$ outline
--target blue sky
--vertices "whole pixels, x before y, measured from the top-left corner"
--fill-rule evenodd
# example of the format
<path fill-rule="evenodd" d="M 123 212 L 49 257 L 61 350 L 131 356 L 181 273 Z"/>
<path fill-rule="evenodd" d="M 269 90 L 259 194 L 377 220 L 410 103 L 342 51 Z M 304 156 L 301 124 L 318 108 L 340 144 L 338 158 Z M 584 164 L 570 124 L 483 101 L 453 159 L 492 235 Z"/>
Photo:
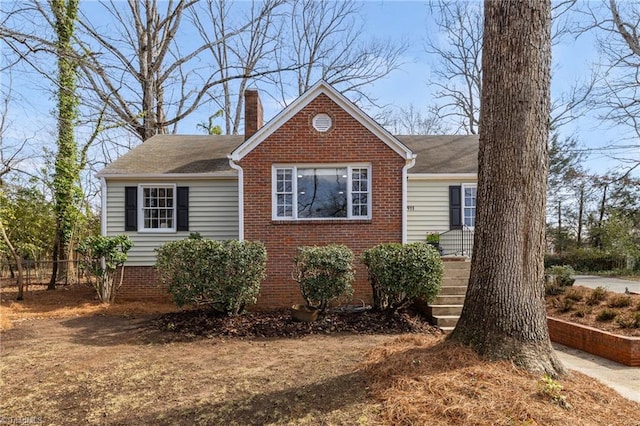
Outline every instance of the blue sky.
<path fill-rule="evenodd" d="M 379 103 L 405 107 L 411 104 L 425 111 L 431 101 L 432 94 L 428 83 L 429 73 L 431 68 L 428 56 L 425 52 L 424 43 L 428 31 L 436 31 L 430 16 L 427 1 L 405 1 L 374 0 L 362 3 L 362 14 L 365 20 L 365 37 L 401 39 L 407 40 L 410 46 L 405 54 L 402 67 L 371 87 L 369 91 L 378 99 Z M 27 137 L 34 138 L 35 146 L 50 146 L 55 137 L 55 122 L 50 114 L 54 107 L 53 98 L 46 83 L 31 73 L 14 73 L 13 78 L 14 94 L 19 102 L 9 115 L 14 123 L 11 135 L 19 139 Z M 593 39 L 586 35 L 576 41 L 570 38 L 554 48 L 554 73 L 553 88 L 555 93 L 569 87 L 572 83 L 589 77 L 591 66 L 597 57 Z M 593 114 L 575 121 L 561 131 L 566 136 L 574 134 L 585 147 L 595 148 L 609 145 L 626 137 L 623 130 L 610 127 L 595 119 Z M 585 165 L 592 171 L 602 173 L 618 168 L 619 164 L 610 158 L 612 152 L 595 152 Z M 204 121 L 211 112 L 201 111 L 180 125 L 180 133 L 197 133 L 195 123 Z M 279 111 L 266 105 L 267 120 Z M 640 152 L 636 151 L 621 152 L 626 156 L 634 156 L 640 160 Z M 6 81 L 6 75 L 0 77 Z"/>

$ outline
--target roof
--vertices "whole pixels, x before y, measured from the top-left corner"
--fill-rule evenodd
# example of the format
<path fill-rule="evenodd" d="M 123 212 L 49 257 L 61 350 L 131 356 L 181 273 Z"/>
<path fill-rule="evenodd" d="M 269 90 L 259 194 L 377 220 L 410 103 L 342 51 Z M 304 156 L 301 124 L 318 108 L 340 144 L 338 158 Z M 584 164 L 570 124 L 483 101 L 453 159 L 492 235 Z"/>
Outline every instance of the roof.
<path fill-rule="evenodd" d="M 121 157 L 99 172 L 99 177 L 136 176 L 172 174 L 208 174 L 214 177 L 237 173 L 230 167 L 228 157 L 244 140 L 244 136 L 233 136 L 201 135 L 195 136 L 173 135 L 156 135 Z M 414 167 L 408 170 L 409 174 L 447 174 L 478 173 L 478 136 L 455 135 L 443 136 L 403 136 L 395 137 L 417 156 Z"/>
<path fill-rule="evenodd" d="M 113 162 L 98 173 L 98 177 L 115 177 L 121 175 L 134 176 L 173 174 L 209 174 L 213 176 L 235 174 L 229 165 L 228 156 L 232 151 L 244 141 L 244 136 L 192 135 L 155 135 Z"/>
<path fill-rule="evenodd" d="M 381 140 L 384 143 L 399 155 L 406 160 L 410 160 L 414 158 L 413 153 L 397 139 L 343 95 L 326 82 L 321 80 L 306 91 L 271 120 L 232 152 L 231 157 L 233 161 L 238 162 L 255 148 L 269 136 L 277 130 L 292 117 L 303 109 L 321 94 L 325 95 Z"/>
<path fill-rule="evenodd" d="M 446 135 L 440 136 L 406 135 L 398 135 L 397 138 L 417 155 L 415 166 L 408 170 L 409 174 L 447 174 L 478 173 L 478 161 L 479 139 L 477 135 Z"/>

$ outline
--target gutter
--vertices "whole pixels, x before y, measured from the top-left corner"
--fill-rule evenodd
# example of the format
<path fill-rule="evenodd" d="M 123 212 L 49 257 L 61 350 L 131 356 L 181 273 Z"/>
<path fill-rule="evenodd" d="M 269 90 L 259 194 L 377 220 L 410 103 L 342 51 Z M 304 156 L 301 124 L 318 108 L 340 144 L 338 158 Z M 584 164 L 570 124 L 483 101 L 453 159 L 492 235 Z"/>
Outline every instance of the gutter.
<path fill-rule="evenodd" d="M 229 163 L 230 167 L 238 172 L 237 179 L 238 177 L 238 237 L 239 241 L 244 241 L 244 194 L 243 190 L 244 186 L 244 175 L 242 167 L 235 162 L 231 154 L 227 156 Z"/>

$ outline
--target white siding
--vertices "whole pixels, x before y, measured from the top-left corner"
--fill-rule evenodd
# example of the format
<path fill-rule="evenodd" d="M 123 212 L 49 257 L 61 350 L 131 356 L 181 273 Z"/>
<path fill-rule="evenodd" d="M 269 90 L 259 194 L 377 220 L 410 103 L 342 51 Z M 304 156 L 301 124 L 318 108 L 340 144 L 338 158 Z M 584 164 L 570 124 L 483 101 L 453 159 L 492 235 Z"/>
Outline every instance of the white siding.
<path fill-rule="evenodd" d="M 236 179 L 217 179 L 211 180 L 171 181 L 147 180 L 143 182 L 133 181 L 107 181 L 107 224 L 106 233 L 110 236 L 122 234 L 128 235 L 134 241 L 134 246 L 129 252 L 128 266 L 149 266 L 155 263 L 155 249 L 161 246 L 164 242 L 186 238 L 192 232 L 198 232 L 205 238 L 220 240 L 238 239 L 238 184 Z M 124 195 L 126 186 L 136 186 L 141 183 L 174 183 L 178 186 L 189 186 L 189 231 L 159 234 L 131 232 L 124 232 Z"/>
<path fill-rule="evenodd" d="M 465 181 L 455 180 L 418 179 L 409 176 L 407 190 L 407 242 L 424 241 L 428 233 L 441 233 L 449 230 L 449 185 L 461 185 L 467 183 L 475 183 L 476 179 L 470 180 L 465 178 Z"/>

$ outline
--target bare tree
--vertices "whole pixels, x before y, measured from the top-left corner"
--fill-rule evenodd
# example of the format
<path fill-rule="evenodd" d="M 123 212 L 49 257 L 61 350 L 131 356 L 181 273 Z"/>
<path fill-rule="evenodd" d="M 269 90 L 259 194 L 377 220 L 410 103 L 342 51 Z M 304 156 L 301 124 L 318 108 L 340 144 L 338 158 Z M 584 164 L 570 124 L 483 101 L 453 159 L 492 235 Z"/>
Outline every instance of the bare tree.
<path fill-rule="evenodd" d="M 192 11 L 192 20 L 212 55 L 214 62 L 211 73 L 218 76 L 222 96 L 209 95 L 222 113 L 224 121 L 224 134 L 238 134 L 240 130 L 244 98 L 244 91 L 255 73 L 277 72 L 271 60 L 279 46 L 279 37 L 281 22 L 279 9 L 285 4 L 285 0 L 271 0 L 258 3 L 252 1 L 241 26 L 243 30 L 239 31 L 233 23 L 231 13 L 234 3 L 224 0 L 207 0 L 204 14 Z M 240 79 L 233 80 L 233 75 L 241 75 Z M 211 123 L 208 128 L 212 128 Z"/>
<path fill-rule="evenodd" d="M 456 0 L 434 0 L 430 5 L 438 31 L 427 38 L 425 48 L 427 53 L 435 58 L 429 84 L 436 88 L 435 98 L 440 101 L 438 105 L 439 115 L 457 126 L 457 131 L 468 134 L 478 134 L 480 99 L 482 87 L 482 65 L 483 9 L 479 3 Z M 570 89 L 555 96 L 551 108 L 551 128 L 555 129 L 573 120 L 591 105 L 588 101 L 595 82 L 595 75 L 587 81 L 574 83 Z M 553 8 L 553 27 L 552 40 L 557 44 L 570 29 L 566 14 L 574 4 L 575 0 L 558 1 Z"/>
<path fill-rule="evenodd" d="M 470 279 L 461 318 L 451 335 L 452 339 L 468 345 L 489 358 L 508 359 L 528 370 L 555 375 L 562 374 L 565 370 L 554 352 L 549 339 L 544 298 L 544 268 L 545 212 L 547 165 L 547 144 L 549 135 L 551 37 L 551 0 L 485 0 L 482 98 L 476 228 Z M 518 182 L 518 188 L 514 191 L 513 183 Z"/>
<path fill-rule="evenodd" d="M 589 31 L 596 39 L 602 63 L 599 78 L 599 85 L 594 103 L 600 113 L 600 118 L 604 121 L 628 130 L 630 143 L 626 144 L 616 140 L 611 146 L 604 148 L 611 152 L 622 151 L 638 151 L 640 135 L 640 81 L 638 77 L 640 73 L 640 4 L 637 0 L 620 2 L 613 0 L 605 0 L 595 5 L 585 3 L 582 10 L 587 16 L 588 24 L 579 28 L 579 35 Z M 611 155 L 629 166 L 629 173 L 640 166 L 640 160 L 636 155 L 631 158 L 622 154 Z"/>
<path fill-rule="evenodd" d="M 399 135 L 429 135 L 448 134 L 449 130 L 443 122 L 443 119 L 439 116 L 435 107 L 429 108 L 428 113 L 424 113 L 412 103 L 405 107 L 400 107 L 395 111 L 392 109 L 388 109 L 376 116 L 376 120 L 394 134 Z"/>
<path fill-rule="evenodd" d="M 368 102 L 375 105 L 375 101 L 365 89 L 372 83 L 386 76 L 401 65 L 401 56 L 407 47 L 406 43 L 395 43 L 389 40 L 362 40 L 364 22 L 359 18 L 359 5 L 353 0 L 338 1 L 324 0 L 291 0 L 291 9 L 287 29 L 282 31 L 282 40 L 283 48 L 274 59 L 281 63 L 291 62 L 299 65 L 295 72 L 295 86 L 292 92 L 288 85 L 290 73 L 279 73 L 271 79 L 278 89 L 283 104 L 288 104 L 291 98 L 297 97 L 319 80 L 325 80 L 343 93 L 349 93 L 356 103 Z"/>

